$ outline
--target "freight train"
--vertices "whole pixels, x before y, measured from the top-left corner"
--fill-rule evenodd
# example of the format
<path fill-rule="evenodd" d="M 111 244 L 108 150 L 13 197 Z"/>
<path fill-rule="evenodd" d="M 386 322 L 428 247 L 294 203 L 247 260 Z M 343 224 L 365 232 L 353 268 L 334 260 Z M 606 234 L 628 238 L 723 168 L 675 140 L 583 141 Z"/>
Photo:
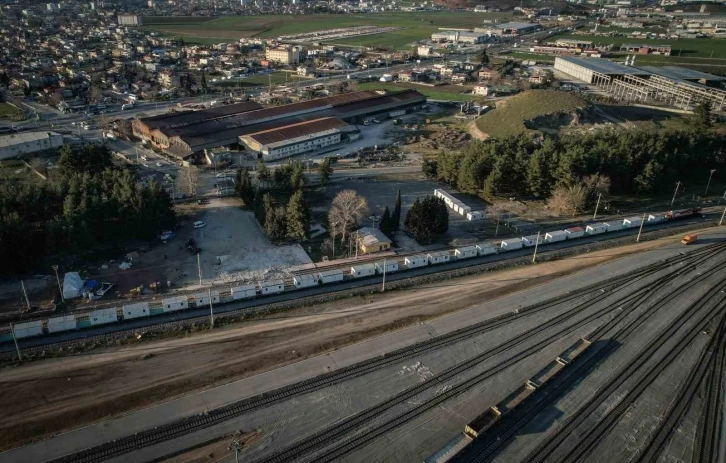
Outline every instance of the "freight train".
<path fill-rule="evenodd" d="M 13 335 L 18 339 L 75 330 L 167 313 L 208 306 L 212 304 L 222 304 L 298 290 L 309 287 L 332 284 L 346 280 L 366 278 L 433 265 L 439 265 L 454 261 L 490 255 L 594 235 L 614 232 L 669 221 L 681 220 L 701 214 L 700 207 L 669 212 L 659 215 L 647 215 L 644 222 L 641 216 L 631 217 L 614 221 L 590 224 L 584 227 L 575 227 L 545 233 L 538 238 L 534 235 L 494 242 L 486 242 L 444 251 L 439 251 L 383 260 L 373 263 L 353 264 L 350 269 L 338 269 L 294 275 L 292 285 L 286 285 L 283 280 L 269 280 L 251 284 L 221 288 L 151 301 L 137 302 L 110 308 L 103 308 L 82 313 L 68 314 L 18 323 L 11 330 L 9 326 L 0 331 L 0 343 L 13 341 Z"/>

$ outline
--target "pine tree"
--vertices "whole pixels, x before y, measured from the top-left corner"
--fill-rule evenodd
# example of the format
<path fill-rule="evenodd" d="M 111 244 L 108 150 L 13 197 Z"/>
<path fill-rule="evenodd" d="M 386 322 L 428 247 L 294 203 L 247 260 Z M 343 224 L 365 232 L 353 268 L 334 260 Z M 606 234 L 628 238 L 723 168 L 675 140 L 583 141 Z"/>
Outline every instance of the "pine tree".
<path fill-rule="evenodd" d="M 264 196 L 258 188 L 254 196 L 253 207 L 253 211 L 256 218 L 261 227 L 264 228 L 265 217 L 266 215 L 265 209 Z"/>
<path fill-rule="evenodd" d="M 290 196 L 287 208 L 287 238 L 296 241 L 303 241 L 308 237 L 309 225 L 309 210 L 305 201 L 302 190 L 298 190 Z"/>
<path fill-rule="evenodd" d="M 392 226 L 393 226 L 392 218 L 388 207 L 386 206 L 380 222 L 380 228 L 382 232 L 386 235 L 390 237 L 393 230 Z"/>
<path fill-rule="evenodd" d="M 207 88 L 207 85 L 206 74 L 204 70 L 203 69 L 201 75 L 200 80 L 200 84 L 203 90 L 206 92 Z"/>
<path fill-rule="evenodd" d="M 287 231 L 286 220 L 286 211 L 282 206 L 272 207 L 272 206 L 266 211 L 265 227 L 265 231 L 271 241 L 276 242 L 284 240 Z"/>
<path fill-rule="evenodd" d="M 413 234 L 415 240 L 421 244 L 429 244 L 444 234 L 448 231 L 448 210 L 443 200 L 432 196 L 427 196 L 422 200 L 417 199 L 409 211 L 406 218 L 405 223 L 406 228 Z"/>
<path fill-rule="evenodd" d="M 257 176 L 258 181 L 263 185 L 260 186 L 266 186 L 269 181 L 270 181 L 271 177 L 270 169 L 266 165 L 262 159 L 259 159 L 256 166 Z"/>
<path fill-rule="evenodd" d="M 330 160 L 327 156 L 320 164 L 318 168 L 319 173 L 321 176 L 321 184 L 324 186 L 328 184 L 333 171 Z"/>
<path fill-rule="evenodd" d="M 237 170 L 236 183 L 236 191 L 245 206 L 249 207 L 253 205 L 254 201 L 255 193 L 252 185 L 250 176 L 247 168 L 241 168 Z"/>
<path fill-rule="evenodd" d="M 401 194 L 401 190 L 399 189 L 397 193 L 396 201 L 395 203 L 394 210 L 391 216 L 391 230 L 396 231 L 400 228 L 401 212 L 402 201 Z"/>
<path fill-rule="evenodd" d="M 304 168 L 302 162 L 296 161 L 290 165 L 289 170 L 289 184 L 292 189 L 297 190 L 303 188 L 306 182 L 306 178 L 304 174 Z"/>

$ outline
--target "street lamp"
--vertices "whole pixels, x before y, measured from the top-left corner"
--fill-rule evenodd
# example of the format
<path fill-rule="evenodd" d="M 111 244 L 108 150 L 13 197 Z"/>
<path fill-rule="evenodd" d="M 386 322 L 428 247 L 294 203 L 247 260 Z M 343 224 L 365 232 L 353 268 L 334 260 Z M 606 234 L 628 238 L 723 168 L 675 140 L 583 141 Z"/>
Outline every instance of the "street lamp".
<path fill-rule="evenodd" d="M 704 196 L 707 196 L 707 193 L 710 185 L 711 179 L 716 169 L 712 169 L 711 168 L 709 177 L 705 191 Z"/>
<path fill-rule="evenodd" d="M 61 297 L 63 303 L 65 303 L 63 292 L 58 273 L 58 265 L 52 265 L 52 267 L 55 272 L 59 289 Z"/>

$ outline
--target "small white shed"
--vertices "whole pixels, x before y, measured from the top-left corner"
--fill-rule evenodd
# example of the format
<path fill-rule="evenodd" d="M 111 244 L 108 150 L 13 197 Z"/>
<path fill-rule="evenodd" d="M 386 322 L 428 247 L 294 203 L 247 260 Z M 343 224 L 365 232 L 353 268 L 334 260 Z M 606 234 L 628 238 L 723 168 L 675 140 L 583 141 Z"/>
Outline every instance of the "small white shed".
<path fill-rule="evenodd" d="M 230 288 L 231 295 L 233 300 L 237 300 L 256 297 L 257 290 L 255 285 L 250 284 L 248 285 L 243 285 Z"/>
<path fill-rule="evenodd" d="M 483 256 L 487 255 L 496 254 L 498 249 L 494 246 L 490 244 L 486 243 L 481 243 L 476 245 L 477 250 L 479 256 Z"/>
<path fill-rule="evenodd" d="M 546 233 L 544 242 L 551 243 L 566 240 L 567 236 L 565 231 L 563 230 L 557 230 L 559 231 L 554 231 Z"/>
<path fill-rule="evenodd" d="M 607 232 L 613 232 L 622 230 L 624 228 L 623 223 L 622 221 L 611 221 L 613 222 L 608 222 L 604 223 Z"/>
<path fill-rule="evenodd" d="M 532 247 L 538 244 L 541 244 L 543 240 L 543 236 L 541 234 L 539 235 L 531 235 L 523 237 L 522 238 L 522 242 L 524 247 Z"/>
<path fill-rule="evenodd" d="M 523 242 L 521 238 L 512 238 L 514 239 L 504 240 L 501 243 L 501 248 L 506 251 L 513 250 L 521 249 L 523 246 Z"/>
<path fill-rule="evenodd" d="M 13 329 L 16 339 L 20 339 L 40 335 L 43 333 L 43 320 L 35 320 L 14 325 Z"/>
<path fill-rule="evenodd" d="M 205 292 L 201 292 L 194 295 L 195 303 L 196 307 L 200 307 L 209 304 L 210 300 L 209 295 L 209 291 Z M 220 299 L 218 290 L 212 290 L 211 293 L 212 299 L 211 299 L 213 303 L 219 303 Z"/>
<path fill-rule="evenodd" d="M 640 216 L 636 216 L 634 217 L 626 218 L 623 220 L 623 224 L 624 228 L 632 228 L 639 227 L 642 223 L 642 217 Z"/>
<path fill-rule="evenodd" d="M 264 295 L 269 294 L 273 294 L 280 293 L 284 291 L 284 280 L 271 280 L 269 281 L 264 281 L 259 283 L 260 293 Z"/>
<path fill-rule="evenodd" d="M 122 310 L 124 319 L 131 319 L 149 316 L 150 315 L 148 302 L 140 302 L 135 304 L 123 305 Z"/>
<path fill-rule="evenodd" d="M 468 246 L 464 247 L 455 249 L 455 256 L 459 259 L 463 259 L 475 257 L 478 255 L 477 246 Z"/>
<path fill-rule="evenodd" d="M 424 255 L 412 255 L 414 256 L 409 256 L 405 258 L 405 263 L 406 267 L 410 269 L 424 266 L 428 265 L 428 258 Z"/>
<path fill-rule="evenodd" d="M 166 298 L 162 300 L 163 308 L 163 312 L 171 312 L 189 308 L 189 304 L 187 296 L 178 296 L 170 298 Z"/>
<path fill-rule="evenodd" d="M 596 223 L 598 224 L 587 225 L 585 231 L 586 235 L 592 235 L 601 234 L 606 232 L 606 225 L 603 223 Z"/>
<path fill-rule="evenodd" d="M 322 284 L 332 283 L 342 281 L 344 280 L 344 274 L 343 270 L 338 269 L 336 270 L 331 270 L 318 273 L 319 282 Z"/>
<path fill-rule="evenodd" d="M 466 214 L 466 216 L 467 220 L 471 221 L 475 221 L 482 220 L 486 217 L 484 213 L 481 211 L 471 211 Z"/>
<path fill-rule="evenodd" d="M 385 272 L 390 273 L 395 272 L 399 270 L 399 265 L 397 261 L 393 260 L 385 260 Z M 375 262 L 376 272 L 379 274 L 383 274 L 384 266 L 384 262 Z"/>
<path fill-rule="evenodd" d="M 437 252 L 432 252 L 427 255 L 428 262 L 431 264 L 438 264 L 442 263 L 449 262 L 450 258 L 450 255 L 448 251 L 439 251 Z"/>
<path fill-rule="evenodd" d="M 359 264 L 351 267 L 351 276 L 357 278 L 369 276 L 376 274 L 376 269 L 374 264 Z"/>
<path fill-rule="evenodd" d="M 312 274 L 304 274 L 302 275 L 297 275 L 293 277 L 293 281 L 294 285 L 298 288 L 302 288 L 311 287 L 317 285 L 317 278 Z"/>
<path fill-rule="evenodd" d="M 100 309 L 89 313 L 89 320 L 91 325 L 94 326 L 104 324 L 113 323 L 118 321 L 117 312 L 117 308 L 108 308 L 106 309 Z"/>
<path fill-rule="evenodd" d="M 47 322 L 47 329 L 49 333 L 61 332 L 66 331 L 73 330 L 76 328 L 76 324 L 75 315 L 66 315 L 64 316 L 49 318 Z"/>
<path fill-rule="evenodd" d="M 584 236 L 585 230 L 581 227 L 572 227 L 567 229 L 566 228 L 565 232 L 567 239 L 571 239 L 578 238 Z"/>

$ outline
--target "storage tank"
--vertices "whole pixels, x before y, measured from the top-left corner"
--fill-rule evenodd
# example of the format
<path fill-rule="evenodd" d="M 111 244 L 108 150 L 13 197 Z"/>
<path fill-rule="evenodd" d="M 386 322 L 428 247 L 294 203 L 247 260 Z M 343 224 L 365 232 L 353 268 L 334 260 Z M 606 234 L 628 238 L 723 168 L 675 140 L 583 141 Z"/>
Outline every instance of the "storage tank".
<path fill-rule="evenodd" d="M 332 270 L 321 272 L 318 275 L 320 284 L 324 284 L 336 282 L 343 281 L 344 277 L 344 272 L 338 269 L 336 270 Z"/>
<path fill-rule="evenodd" d="M 399 265 L 397 261 L 393 260 L 390 261 L 386 260 L 385 263 L 385 269 L 386 273 L 390 273 L 395 272 L 399 270 Z M 376 272 L 379 274 L 383 274 L 384 262 L 375 262 Z"/>
<path fill-rule="evenodd" d="M 264 281 L 259 283 L 260 293 L 264 295 L 269 294 L 273 294 L 280 293 L 284 291 L 284 284 L 283 280 L 271 280 L 269 281 Z"/>
<path fill-rule="evenodd" d="M 544 241 L 548 243 L 551 243 L 565 240 L 567 237 L 566 232 L 563 230 L 557 230 L 559 231 L 554 231 L 546 233 Z"/>
<path fill-rule="evenodd" d="M 512 238 L 514 239 L 504 240 L 501 243 L 501 248 L 506 251 L 521 249 L 523 246 L 523 242 L 521 238 Z"/>
<path fill-rule="evenodd" d="M 301 275 L 297 275 L 293 277 L 293 282 L 296 288 L 304 288 L 313 286 L 317 285 L 317 279 L 314 275 L 310 274 L 305 274 Z"/>
<path fill-rule="evenodd" d="M 587 225 L 585 232 L 588 235 L 592 235 L 601 234 L 606 232 L 606 225 L 603 223 L 599 223 L 597 224 Z"/>
<path fill-rule="evenodd" d="M 567 239 L 571 239 L 578 238 L 584 236 L 585 232 L 585 230 L 581 227 L 573 227 L 566 229 L 565 232 Z"/>
<path fill-rule="evenodd" d="M 351 275 L 356 278 L 364 277 L 373 275 L 376 273 L 375 264 L 360 264 L 355 266 L 351 267 Z"/>
<path fill-rule="evenodd" d="M 405 258 L 405 264 L 408 269 L 413 268 L 422 267 L 428 265 L 428 260 L 427 256 L 423 255 L 415 255 L 413 256 L 409 256 Z"/>
<path fill-rule="evenodd" d="M 463 259 L 475 257 L 478 255 L 477 246 L 468 246 L 464 247 L 455 249 L 455 256 L 459 259 Z"/>
<path fill-rule="evenodd" d="M 442 263 L 449 262 L 450 258 L 450 255 L 448 251 L 440 251 L 438 252 L 432 252 L 427 255 L 428 263 L 433 264 L 438 264 Z"/>

